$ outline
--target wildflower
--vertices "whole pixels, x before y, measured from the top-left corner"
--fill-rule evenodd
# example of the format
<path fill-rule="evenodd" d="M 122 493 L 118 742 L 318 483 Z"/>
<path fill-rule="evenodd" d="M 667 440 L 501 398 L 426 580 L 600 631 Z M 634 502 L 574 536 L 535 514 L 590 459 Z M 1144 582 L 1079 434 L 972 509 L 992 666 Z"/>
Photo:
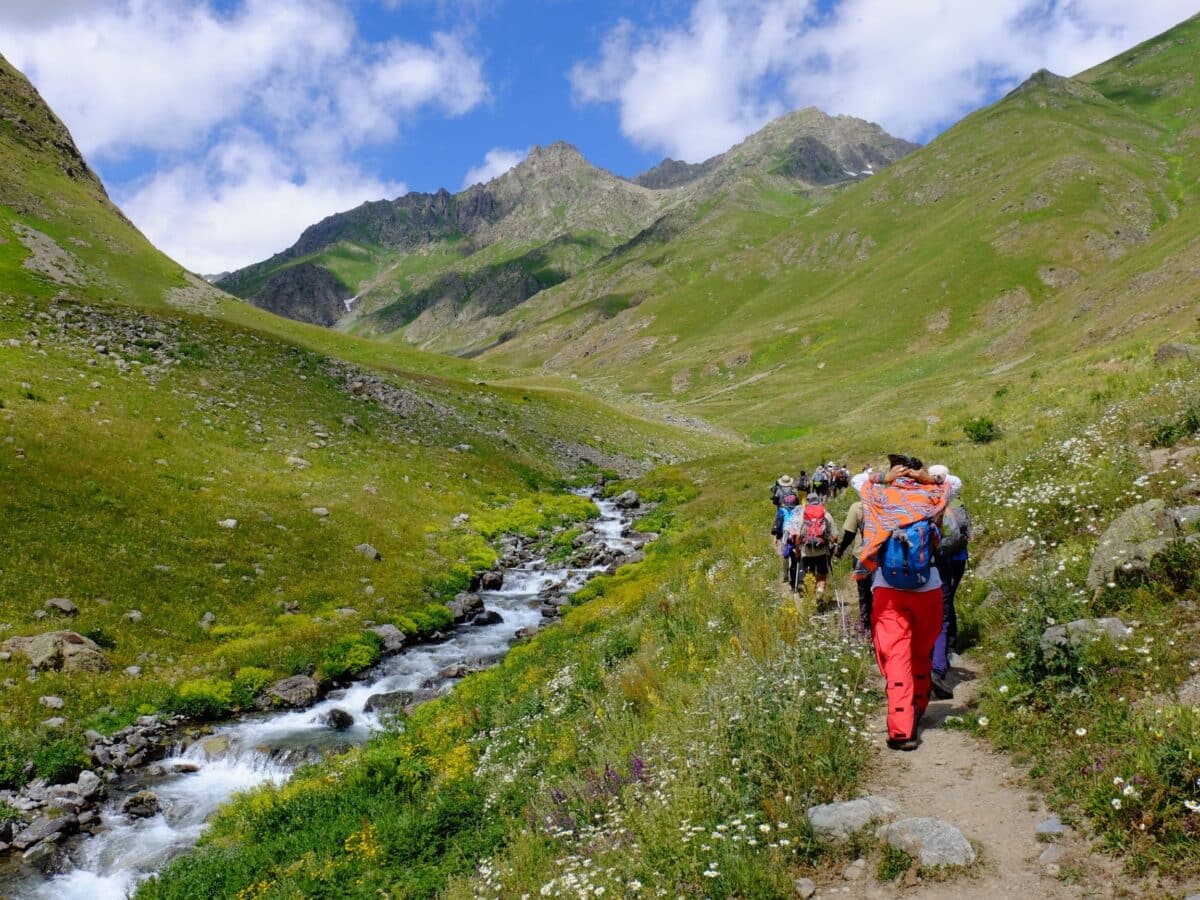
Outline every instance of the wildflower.
<path fill-rule="evenodd" d="M 1077 737 L 1084 737 L 1087 733 L 1087 729 L 1082 727 L 1077 727 L 1074 732 Z"/>
<path fill-rule="evenodd" d="M 1006 684 L 999 686 L 999 692 L 1002 694 L 1007 694 L 1009 690 L 1009 686 Z"/>
<path fill-rule="evenodd" d="M 1116 810 L 1120 810 L 1122 807 L 1122 801 L 1118 798 L 1113 798 L 1110 802 L 1111 806 Z"/>
<path fill-rule="evenodd" d="M 1008 651 L 1005 655 L 1005 660 L 1010 660 L 1015 659 L 1017 654 L 1013 651 Z"/>
<path fill-rule="evenodd" d="M 1191 800 L 1186 800 L 1183 802 L 1186 809 L 1192 812 L 1200 812 L 1200 802 L 1195 801 Z"/>
<path fill-rule="evenodd" d="M 977 720 L 978 725 L 981 727 L 985 727 L 988 725 L 989 721 L 987 716 L 980 716 Z"/>
<path fill-rule="evenodd" d="M 771 830 L 771 826 L 765 823 L 759 824 L 758 830 L 762 833 L 769 833 Z"/>
<path fill-rule="evenodd" d="M 1122 793 L 1124 796 L 1137 798 L 1138 794 L 1136 788 L 1132 785 L 1127 785 L 1123 788 Z"/>

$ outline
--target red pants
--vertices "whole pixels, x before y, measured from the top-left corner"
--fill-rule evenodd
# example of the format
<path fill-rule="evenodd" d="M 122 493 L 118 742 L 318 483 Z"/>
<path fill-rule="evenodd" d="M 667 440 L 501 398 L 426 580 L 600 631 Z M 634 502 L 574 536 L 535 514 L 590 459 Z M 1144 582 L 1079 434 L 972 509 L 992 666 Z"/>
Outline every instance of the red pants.
<path fill-rule="evenodd" d="M 920 592 L 877 587 L 873 591 L 872 614 L 873 638 L 878 666 L 886 681 L 888 735 L 894 739 L 903 740 L 915 737 L 917 725 L 929 702 L 932 653 L 942 625 L 942 592 L 940 587 Z"/>

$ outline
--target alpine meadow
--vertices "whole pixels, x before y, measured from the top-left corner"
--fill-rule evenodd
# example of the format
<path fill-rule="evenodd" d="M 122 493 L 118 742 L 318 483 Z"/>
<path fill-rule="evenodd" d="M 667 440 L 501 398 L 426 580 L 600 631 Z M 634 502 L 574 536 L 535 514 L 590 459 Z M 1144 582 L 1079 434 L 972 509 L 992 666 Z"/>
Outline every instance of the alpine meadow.
<path fill-rule="evenodd" d="M 606 172 L 565 141 L 534 148 L 506 173 L 463 188 L 374 200 L 310 224 L 288 250 L 207 280 L 156 249 L 113 201 L 65 126 L 22 72 L 0 62 L 0 897 L 176 898 L 867 897 L 1200 897 L 1200 15 L 1105 62 L 1070 77 L 1042 70 L 920 147 L 862 119 L 807 107 L 782 115 L 705 162 L 667 160 L 633 179 Z M 940 500 L 932 540 L 950 545 L 944 513 L 957 498 L 970 512 L 969 560 L 958 592 L 948 671 L 913 658 L 908 676 L 931 679 L 910 734 L 896 733 L 895 652 L 882 644 L 882 598 L 902 591 L 885 558 L 901 531 L 881 534 L 873 611 L 858 611 L 878 497 L 906 486 Z M 779 579 L 791 507 L 821 506 L 835 526 L 789 585 Z M 777 483 L 793 494 L 772 542 L 770 498 Z M 806 496 L 815 466 L 854 481 Z"/>

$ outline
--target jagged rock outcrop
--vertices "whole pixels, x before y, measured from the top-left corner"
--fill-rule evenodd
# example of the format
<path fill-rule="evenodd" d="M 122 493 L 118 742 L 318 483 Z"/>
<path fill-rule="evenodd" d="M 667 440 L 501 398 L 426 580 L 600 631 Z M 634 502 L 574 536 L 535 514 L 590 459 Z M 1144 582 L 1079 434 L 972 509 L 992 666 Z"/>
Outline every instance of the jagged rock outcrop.
<path fill-rule="evenodd" d="M 262 288 L 249 298 L 253 304 L 274 313 L 313 324 L 331 326 L 347 313 L 345 301 L 353 295 L 325 268 L 309 263 L 302 263 L 284 269 L 267 281 Z"/>
<path fill-rule="evenodd" d="M 66 672 L 104 672 L 110 667 L 100 647 L 91 640 L 72 631 L 56 631 L 33 636 L 11 638 L 0 644 L 0 650 L 25 656 L 31 668 L 44 671 L 59 670 Z"/>

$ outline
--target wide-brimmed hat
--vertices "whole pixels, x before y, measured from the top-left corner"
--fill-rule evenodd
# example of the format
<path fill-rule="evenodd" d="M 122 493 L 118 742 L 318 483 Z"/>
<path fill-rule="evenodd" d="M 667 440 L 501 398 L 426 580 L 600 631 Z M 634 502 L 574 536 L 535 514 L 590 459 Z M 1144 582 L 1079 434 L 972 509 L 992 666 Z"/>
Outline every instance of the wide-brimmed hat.
<path fill-rule="evenodd" d="M 794 479 L 789 475 L 785 474 L 778 478 L 777 482 L 780 486 L 787 487 L 791 487 L 794 483 Z"/>

